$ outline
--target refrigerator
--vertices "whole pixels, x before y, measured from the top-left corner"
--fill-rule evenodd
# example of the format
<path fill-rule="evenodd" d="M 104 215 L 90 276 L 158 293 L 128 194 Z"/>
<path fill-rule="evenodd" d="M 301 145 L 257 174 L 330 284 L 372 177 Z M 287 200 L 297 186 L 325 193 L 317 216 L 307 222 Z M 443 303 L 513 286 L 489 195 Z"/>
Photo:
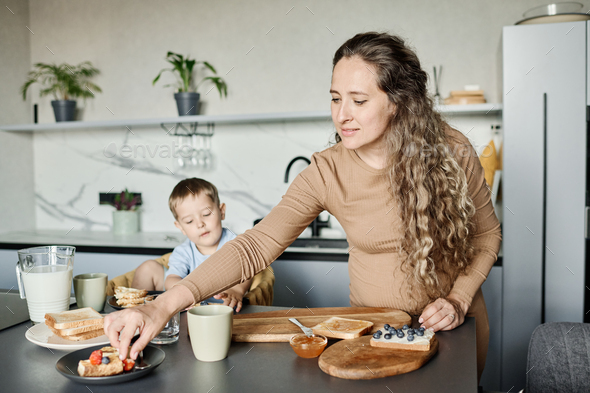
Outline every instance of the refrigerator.
<path fill-rule="evenodd" d="M 501 390 L 515 392 L 523 388 L 526 380 L 528 347 L 532 332 L 540 324 L 552 321 L 589 322 L 590 298 L 589 265 L 588 261 L 589 215 L 588 121 L 590 100 L 589 63 L 590 22 L 575 22 L 514 26 L 504 26 L 502 39 L 504 144 L 503 149 L 503 263 L 501 375 Z"/>

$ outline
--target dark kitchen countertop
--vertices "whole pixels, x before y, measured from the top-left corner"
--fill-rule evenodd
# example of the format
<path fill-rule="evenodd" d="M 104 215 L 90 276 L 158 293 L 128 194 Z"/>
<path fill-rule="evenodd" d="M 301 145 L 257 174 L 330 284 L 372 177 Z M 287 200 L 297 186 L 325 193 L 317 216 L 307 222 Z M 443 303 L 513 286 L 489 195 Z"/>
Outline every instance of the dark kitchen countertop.
<path fill-rule="evenodd" d="M 181 313 L 180 341 L 176 344 L 160 346 L 166 353 L 166 359 L 156 370 L 145 377 L 117 385 L 87 386 L 70 381 L 56 371 L 55 364 L 66 352 L 47 349 L 28 342 L 24 334 L 31 325 L 30 321 L 19 324 L 0 332 L 0 345 L 3 349 L 0 355 L 2 390 L 13 392 L 126 392 L 161 392 L 170 390 L 200 392 L 252 392 L 257 393 L 274 391 L 289 392 L 385 392 L 392 391 L 477 393 L 475 319 L 467 318 L 464 324 L 453 331 L 436 333 L 440 344 L 438 353 L 420 369 L 406 374 L 371 380 L 348 380 L 336 378 L 323 373 L 319 368 L 317 359 L 303 359 L 296 356 L 288 343 L 232 343 L 228 358 L 221 361 L 209 363 L 197 361 L 194 357 L 187 334 L 186 313 Z M 287 309 L 283 307 L 246 306 L 242 312 L 246 313 Z M 108 305 L 104 312 L 112 311 Z"/>

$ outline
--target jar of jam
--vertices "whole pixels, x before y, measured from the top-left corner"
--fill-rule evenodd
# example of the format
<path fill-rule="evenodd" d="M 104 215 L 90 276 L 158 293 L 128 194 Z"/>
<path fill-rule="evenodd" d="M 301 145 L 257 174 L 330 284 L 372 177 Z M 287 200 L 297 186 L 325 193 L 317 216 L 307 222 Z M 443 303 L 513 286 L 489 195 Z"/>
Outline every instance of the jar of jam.
<path fill-rule="evenodd" d="M 314 358 L 319 356 L 324 350 L 327 344 L 327 339 L 325 336 L 313 334 L 309 337 L 304 334 L 296 334 L 290 338 L 290 344 L 294 351 L 297 355 L 303 358 Z"/>

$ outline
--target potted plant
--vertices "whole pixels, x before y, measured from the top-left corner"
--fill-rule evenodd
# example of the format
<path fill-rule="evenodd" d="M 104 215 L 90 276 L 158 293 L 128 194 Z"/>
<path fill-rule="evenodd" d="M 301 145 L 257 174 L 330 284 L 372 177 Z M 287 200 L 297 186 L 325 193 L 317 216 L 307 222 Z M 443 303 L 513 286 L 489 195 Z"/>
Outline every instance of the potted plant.
<path fill-rule="evenodd" d="M 140 196 L 130 192 L 126 189 L 120 193 L 116 195 L 112 204 L 116 209 L 113 213 L 113 233 L 123 235 L 137 233 L 139 230 L 139 216 L 138 207 L 141 202 Z"/>
<path fill-rule="evenodd" d="M 202 78 L 193 88 L 193 72 L 195 65 L 202 64 L 208 70 L 217 76 L 215 68 L 209 63 L 205 61 L 197 61 L 176 53 L 168 52 L 165 60 L 172 64 L 173 68 L 162 69 L 152 82 L 154 86 L 164 71 L 168 71 L 173 72 L 178 79 L 176 84 L 170 84 L 163 87 L 176 86 L 178 90 L 174 95 L 177 103 L 179 114 L 181 116 L 198 114 L 198 109 L 200 94 L 196 91 L 200 85 L 207 81 L 212 82 L 215 86 L 220 94 L 220 98 L 227 97 L 227 87 L 226 83 L 221 77 L 215 76 L 210 76 Z"/>
<path fill-rule="evenodd" d="M 55 116 L 57 122 L 74 120 L 75 116 L 76 103 L 75 98 L 80 97 L 85 98 L 93 98 L 95 92 L 102 92 L 101 88 L 88 80 L 101 72 L 98 69 L 94 68 L 90 62 L 83 62 L 76 66 L 73 66 L 66 63 L 59 65 L 54 64 L 38 63 L 34 65 L 34 70 L 29 72 L 27 81 L 22 87 L 23 100 L 26 100 L 26 93 L 29 87 L 34 83 L 41 83 L 44 87 L 40 92 L 41 97 L 52 94 L 56 100 L 51 101 Z"/>

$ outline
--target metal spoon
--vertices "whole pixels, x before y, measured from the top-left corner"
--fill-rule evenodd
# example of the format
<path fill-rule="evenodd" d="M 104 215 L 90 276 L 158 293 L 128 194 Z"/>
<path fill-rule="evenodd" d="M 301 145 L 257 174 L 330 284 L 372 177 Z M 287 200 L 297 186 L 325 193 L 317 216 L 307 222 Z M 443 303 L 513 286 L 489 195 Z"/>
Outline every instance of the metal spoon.
<path fill-rule="evenodd" d="M 300 327 L 307 337 L 311 337 L 313 334 L 313 330 L 310 328 L 303 326 L 297 319 L 293 318 L 289 318 L 289 321 Z"/>
<path fill-rule="evenodd" d="M 135 364 L 135 370 L 142 370 L 147 368 L 151 366 L 151 364 L 146 363 L 143 358 L 143 349 L 139 354 L 137 360 Z"/>

